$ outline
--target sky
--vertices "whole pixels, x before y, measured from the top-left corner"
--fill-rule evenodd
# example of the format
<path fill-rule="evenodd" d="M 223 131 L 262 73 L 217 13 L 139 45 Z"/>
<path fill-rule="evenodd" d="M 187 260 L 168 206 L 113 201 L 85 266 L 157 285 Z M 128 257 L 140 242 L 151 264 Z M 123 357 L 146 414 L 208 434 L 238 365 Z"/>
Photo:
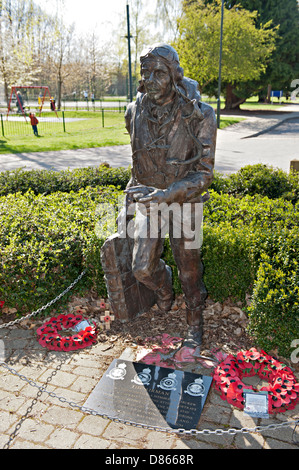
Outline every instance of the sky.
<path fill-rule="evenodd" d="M 79 34 L 84 33 L 82 34 L 95 30 L 99 39 L 105 42 L 109 37 L 111 30 L 115 30 L 119 24 L 121 17 L 126 18 L 126 10 L 127 0 L 64 0 L 65 7 L 62 14 L 65 24 L 75 23 L 76 30 Z M 48 13 L 55 14 L 57 9 L 57 3 L 62 3 L 55 0 L 34 0 L 35 4 L 40 6 Z M 147 0 L 146 5 L 154 8 L 156 4 L 156 0 Z"/>

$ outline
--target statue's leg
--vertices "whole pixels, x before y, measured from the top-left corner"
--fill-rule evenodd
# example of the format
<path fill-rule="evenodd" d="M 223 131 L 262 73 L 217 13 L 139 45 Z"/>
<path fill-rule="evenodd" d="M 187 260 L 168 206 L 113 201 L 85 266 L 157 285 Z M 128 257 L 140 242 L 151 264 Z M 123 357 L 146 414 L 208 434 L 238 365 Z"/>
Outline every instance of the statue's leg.
<path fill-rule="evenodd" d="M 141 282 L 156 293 L 157 299 L 157 304 L 160 309 L 164 311 L 169 311 L 171 307 L 173 299 L 172 278 L 170 269 L 161 258 L 164 241 L 161 237 L 160 230 L 156 237 L 150 237 L 149 226 L 150 221 L 148 216 L 142 216 L 139 214 L 136 218 L 134 244 L 132 259 L 132 271 L 137 280 Z"/>
<path fill-rule="evenodd" d="M 203 265 L 201 259 L 201 252 L 200 248 L 196 249 L 185 249 L 183 239 L 171 239 L 171 245 L 174 258 L 178 268 L 178 273 L 185 299 L 187 310 L 187 323 L 190 325 L 198 325 L 202 323 L 202 317 L 201 312 L 204 307 L 205 300 L 207 296 L 207 292 L 203 282 Z"/>
<path fill-rule="evenodd" d="M 203 327 L 203 319 L 202 312 L 204 308 L 207 292 L 203 280 L 203 264 L 201 260 L 201 248 L 195 243 L 193 248 L 191 237 L 185 235 L 182 226 L 181 236 L 175 238 L 170 232 L 170 240 L 174 259 L 177 265 L 179 277 L 186 304 L 186 318 L 189 328 L 187 341 L 185 345 L 192 347 L 199 345 L 202 341 Z M 191 221 L 195 217 L 195 213 L 191 212 Z M 196 227 L 195 222 L 192 226 Z"/>

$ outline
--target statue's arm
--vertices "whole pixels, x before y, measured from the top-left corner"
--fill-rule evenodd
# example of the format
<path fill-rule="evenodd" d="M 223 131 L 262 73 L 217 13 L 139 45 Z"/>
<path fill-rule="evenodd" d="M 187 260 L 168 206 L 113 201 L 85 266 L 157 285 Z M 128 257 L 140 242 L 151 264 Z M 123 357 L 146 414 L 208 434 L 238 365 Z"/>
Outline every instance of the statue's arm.
<path fill-rule="evenodd" d="M 201 144 L 203 148 L 201 158 L 197 160 L 187 176 L 179 181 L 176 181 L 166 189 L 168 202 L 177 202 L 181 203 L 188 202 L 195 202 L 199 200 L 201 194 L 205 192 L 211 184 L 213 179 L 213 173 L 215 157 L 217 127 L 214 109 L 207 105 L 202 104 L 202 110 L 205 118 L 202 121 L 193 123 L 193 129 L 195 137 Z"/>

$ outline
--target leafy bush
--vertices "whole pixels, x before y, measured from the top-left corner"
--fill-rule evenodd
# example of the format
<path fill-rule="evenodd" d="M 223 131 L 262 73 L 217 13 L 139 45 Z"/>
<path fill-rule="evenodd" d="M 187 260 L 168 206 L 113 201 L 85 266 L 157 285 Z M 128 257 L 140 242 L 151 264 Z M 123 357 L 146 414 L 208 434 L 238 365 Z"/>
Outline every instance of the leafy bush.
<path fill-rule="evenodd" d="M 58 172 L 53 170 L 31 170 L 27 171 L 22 169 L 7 171 L 0 173 L 0 196 L 18 192 L 25 193 L 30 189 L 35 194 L 51 194 L 59 191 L 63 192 L 78 191 L 83 188 L 89 187 L 106 186 L 112 185 L 117 186 L 121 189 L 125 189 L 130 177 L 131 173 L 129 169 L 119 168 L 110 168 L 103 165 L 97 167 L 82 168 L 71 170 L 66 170 Z"/>
<path fill-rule="evenodd" d="M 282 233 L 277 237 L 275 247 L 273 251 L 270 255 L 263 253 L 261 256 L 261 262 L 257 274 L 257 278 L 253 289 L 252 302 L 248 310 L 250 319 L 249 330 L 250 334 L 255 337 L 261 347 L 268 351 L 274 348 L 279 348 L 279 353 L 286 357 L 290 355 L 291 351 L 291 343 L 294 339 L 299 338 L 299 275 L 298 264 L 299 242 L 298 231 L 291 233 Z"/>
<path fill-rule="evenodd" d="M 50 194 L 57 191 L 69 192 L 70 191 L 77 191 L 81 188 L 111 185 L 117 186 L 121 189 L 125 189 L 131 175 L 130 169 L 120 168 L 106 168 L 103 164 L 98 167 L 92 167 L 61 171 L 59 172 L 48 170 L 27 170 L 19 169 L 0 173 L 0 195 L 6 195 L 10 193 L 20 192 L 25 193 L 30 189 L 36 194 Z M 281 170 L 261 164 L 249 165 L 244 167 L 236 173 L 225 176 L 218 172 L 214 172 L 214 180 L 210 188 L 220 194 L 228 194 L 240 197 L 247 195 L 253 196 L 258 194 L 273 199 L 282 197 L 283 199 L 288 200 L 295 204 L 299 198 L 299 172 L 286 173 Z"/>
<path fill-rule="evenodd" d="M 298 202 L 299 198 L 299 172 L 294 172 L 286 173 L 283 170 L 262 164 L 249 165 L 242 168 L 237 172 L 224 176 L 216 172 L 211 188 L 220 193 L 228 193 L 240 197 L 247 195 L 254 195 L 258 194 L 273 199 L 281 197 L 294 203 Z"/>
<path fill-rule="evenodd" d="M 204 266 L 204 278 L 205 284 L 210 296 L 216 301 L 223 301 L 230 297 L 237 300 L 245 301 L 246 294 L 251 290 L 255 277 L 255 271 L 252 258 L 251 239 L 251 232 L 246 227 L 238 228 L 233 228 L 229 223 L 223 223 L 216 227 L 211 226 L 207 223 L 204 228 L 203 258 Z"/>
<path fill-rule="evenodd" d="M 99 278 L 98 260 L 95 255 L 99 243 L 95 238 L 95 228 L 100 216 L 96 214 L 100 203 L 105 202 L 116 206 L 120 192 L 113 187 L 83 189 L 76 193 L 55 193 L 47 196 L 35 195 L 30 190 L 23 195 L 19 193 L 0 198 L 0 299 L 5 301 L 7 306 L 17 307 L 18 311 L 23 313 L 36 308 L 50 301 L 71 284 L 85 266 L 89 268 L 88 274 L 79 285 L 86 288 L 91 287 L 95 279 Z"/>
<path fill-rule="evenodd" d="M 204 215 L 205 219 L 208 223 L 216 226 L 223 222 L 229 222 L 234 227 L 247 225 L 253 228 L 262 227 L 266 230 L 270 228 L 271 230 L 278 229 L 282 226 L 287 226 L 289 227 L 298 226 L 299 221 L 298 208 L 298 204 L 293 204 L 280 198 L 272 200 L 267 197 L 259 195 L 236 198 L 228 194 L 219 194 L 211 190 L 211 197 L 204 207 Z"/>
<path fill-rule="evenodd" d="M 203 257 L 205 268 L 205 282 L 211 296 L 216 300 L 223 301 L 229 297 L 244 301 L 247 293 L 251 293 L 254 281 L 257 275 L 262 253 L 272 256 L 277 248 L 277 234 L 286 232 L 288 236 L 294 238 L 299 226 L 299 204 L 294 206 L 289 202 L 279 199 L 272 200 L 258 195 L 254 197 L 248 196 L 238 199 L 226 194 L 221 195 L 211 191 L 211 198 L 205 206 L 204 211 L 204 232 Z"/>
<path fill-rule="evenodd" d="M 228 297 L 245 302 L 246 294 L 251 293 L 263 253 L 273 256 L 277 247 L 277 234 L 286 232 L 288 237 L 294 238 L 299 225 L 299 207 L 281 199 L 272 200 L 258 195 L 254 197 L 249 196 L 238 199 L 227 194 L 220 195 L 211 190 L 211 199 L 204 205 L 204 233 L 202 251 L 202 257 L 204 264 L 204 280 L 210 296 L 216 301 L 225 301 Z M 163 257 L 166 262 L 172 267 L 174 287 L 177 293 L 181 292 L 176 266 L 172 256 L 169 240 L 166 239 Z"/>

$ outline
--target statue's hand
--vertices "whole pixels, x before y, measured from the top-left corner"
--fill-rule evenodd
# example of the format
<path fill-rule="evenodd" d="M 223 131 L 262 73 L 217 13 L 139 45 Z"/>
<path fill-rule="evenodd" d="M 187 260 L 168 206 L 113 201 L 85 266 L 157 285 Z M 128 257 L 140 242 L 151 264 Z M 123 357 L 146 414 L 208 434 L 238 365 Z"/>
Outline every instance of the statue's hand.
<path fill-rule="evenodd" d="M 139 202 L 141 198 L 142 198 L 146 196 L 155 190 L 155 188 L 144 186 L 132 186 L 124 191 L 127 195 L 127 199 L 131 202 Z"/>
<path fill-rule="evenodd" d="M 133 197 L 134 201 L 144 204 L 147 209 L 149 209 L 151 203 L 155 203 L 160 204 L 164 202 L 169 204 L 169 197 L 168 190 L 158 189 L 153 187 L 141 186 L 135 186 L 125 190 L 126 193 L 132 197 Z"/>
<path fill-rule="evenodd" d="M 153 188 L 152 187 L 153 191 L 144 196 L 140 197 L 138 201 L 146 206 L 146 208 L 149 208 L 151 203 L 161 204 L 162 203 L 169 203 L 169 196 L 167 190 Z"/>

